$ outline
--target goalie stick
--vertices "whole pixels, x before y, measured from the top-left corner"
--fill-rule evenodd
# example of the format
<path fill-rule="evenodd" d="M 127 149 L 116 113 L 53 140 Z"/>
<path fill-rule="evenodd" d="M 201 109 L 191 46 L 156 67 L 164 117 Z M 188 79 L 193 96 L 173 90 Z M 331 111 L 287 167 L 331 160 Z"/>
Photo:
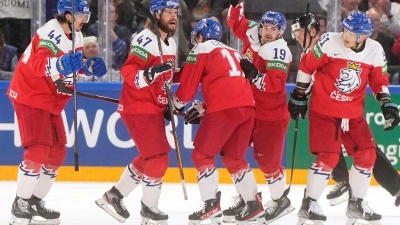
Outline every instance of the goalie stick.
<path fill-rule="evenodd" d="M 297 141 L 298 129 L 299 119 L 299 115 L 297 115 L 295 122 L 294 135 L 293 150 L 292 154 L 291 169 L 291 175 L 290 180 L 289 187 L 284 191 L 283 196 L 288 196 L 291 186 L 292 186 L 293 174 L 295 162 L 295 158 Z M 310 3 L 307 3 L 306 11 L 306 15 L 305 22 L 306 26 L 304 31 L 303 48 L 303 55 L 306 53 L 307 49 L 305 46 L 306 46 L 306 38 L 308 23 L 308 19 L 309 7 Z"/>
<path fill-rule="evenodd" d="M 168 99 L 168 105 L 170 113 L 172 130 L 175 144 L 178 164 L 179 169 L 180 173 L 181 182 L 183 190 L 184 198 L 186 200 L 188 200 L 187 192 L 185 182 L 183 169 L 180 151 L 180 147 L 179 145 L 174 116 L 172 101 L 172 96 L 170 90 L 168 82 L 165 82 L 164 85 L 167 95 Z M 163 54 L 160 35 L 158 25 L 154 17 L 150 11 L 139 2 L 135 1 L 133 1 L 134 4 L 138 12 L 139 12 L 147 18 L 150 19 L 151 22 L 154 26 L 156 33 L 161 63 L 163 64 L 164 62 L 163 58 Z"/>

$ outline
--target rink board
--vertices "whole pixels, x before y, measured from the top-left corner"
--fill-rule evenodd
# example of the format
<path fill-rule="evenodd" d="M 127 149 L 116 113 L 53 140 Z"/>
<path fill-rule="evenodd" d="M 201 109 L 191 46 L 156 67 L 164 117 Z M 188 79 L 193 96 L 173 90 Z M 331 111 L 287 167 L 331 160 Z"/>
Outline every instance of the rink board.
<path fill-rule="evenodd" d="M 67 142 L 68 151 L 65 166 L 60 172 L 58 180 L 95 181 L 114 181 L 118 179 L 123 169 L 137 154 L 134 142 L 130 138 L 124 125 L 116 111 L 116 104 L 86 98 L 78 97 L 78 143 L 81 169 L 78 173 L 73 171 L 74 134 L 73 129 L 73 100 L 69 102 L 63 113 L 67 136 Z M 10 100 L 5 94 L 9 84 L 5 81 L 0 81 L 0 180 L 15 180 L 17 167 L 22 158 L 22 153 L 17 121 Z M 400 127 L 388 133 L 383 131 L 383 117 L 380 111 L 380 107 L 377 103 L 369 90 L 366 99 L 366 118 L 370 125 L 378 144 L 388 157 L 397 170 L 400 170 Z M 184 125 L 181 117 L 177 119 L 177 132 L 180 145 L 182 160 L 185 171 L 185 181 L 190 182 L 196 182 L 196 173 L 191 160 L 191 152 L 193 148 L 193 142 L 198 126 L 194 125 Z M 294 182 L 301 184 L 306 182 L 307 169 L 315 159 L 308 151 L 308 120 L 300 120 L 299 125 Z M 78 83 L 78 90 L 81 91 L 116 98 L 120 97 L 121 83 Z M 174 143 L 171 126 L 167 121 L 166 126 L 167 136 L 171 147 L 170 158 L 170 167 L 165 178 L 165 182 L 180 182 Z M 294 122 L 291 120 L 285 143 L 285 153 L 281 163 L 290 169 L 292 156 L 294 128 Z M 220 182 L 231 183 L 229 175 L 223 166 L 219 156 L 215 162 L 220 169 Z M 390 90 L 392 94 L 392 100 L 400 104 L 400 87 L 391 86 Z M 257 168 L 257 162 L 252 158 L 253 149 L 249 147 L 246 158 L 252 168 Z M 256 169 L 257 182 L 264 183 L 263 175 Z M 288 93 L 293 89 L 293 85 L 287 85 Z M 194 99 L 203 99 L 199 92 Z M 352 160 L 347 156 L 349 166 Z"/>

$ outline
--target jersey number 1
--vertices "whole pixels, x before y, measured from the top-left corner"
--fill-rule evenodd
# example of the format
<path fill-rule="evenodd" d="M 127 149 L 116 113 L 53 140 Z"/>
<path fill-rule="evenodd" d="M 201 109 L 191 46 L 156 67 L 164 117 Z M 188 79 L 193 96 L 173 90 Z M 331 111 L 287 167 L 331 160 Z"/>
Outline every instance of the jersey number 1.
<path fill-rule="evenodd" d="M 237 62 L 240 62 L 241 56 L 239 53 L 235 52 L 234 53 L 234 57 L 232 57 L 232 53 L 230 52 L 226 49 L 223 49 L 220 51 L 223 57 L 227 59 L 229 64 L 231 68 L 231 70 L 229 70 L 229 75 L 233 77 L 234 76 L 243 76 L 242 72 L 237 68 L 235 60 L 235 58 Z"/>

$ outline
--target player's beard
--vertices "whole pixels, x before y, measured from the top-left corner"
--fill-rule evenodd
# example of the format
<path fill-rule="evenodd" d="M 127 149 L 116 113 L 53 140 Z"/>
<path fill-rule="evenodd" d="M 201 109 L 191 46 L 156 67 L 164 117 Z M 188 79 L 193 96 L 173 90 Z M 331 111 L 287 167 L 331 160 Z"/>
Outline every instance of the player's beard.
<path fill-rule="evenodd" d="M 261 43 L 264 44 L 271 42 L 275 40 L 271 35 L 264 35 L 262 38 Z"/>
<path fill-rule="evenodd" d="M 158 20 L 157 23 L 159 27 L 163 32 L 167 33 L 169 37 L 173 36 L 175 33 L 178 23 L 178 21 L 177 20 L 173 21 L 175 20 L 166 21 L 162 20 Z M 170 24 L 172 23 L 175 23 L 175 25 Z"/>

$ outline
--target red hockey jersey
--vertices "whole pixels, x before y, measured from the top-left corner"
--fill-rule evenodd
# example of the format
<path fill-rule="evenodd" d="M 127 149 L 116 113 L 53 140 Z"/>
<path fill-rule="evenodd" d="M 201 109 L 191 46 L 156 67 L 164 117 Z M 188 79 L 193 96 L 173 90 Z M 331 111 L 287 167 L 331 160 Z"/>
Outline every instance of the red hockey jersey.
<path fill-rule="evenodd" d="M 183 71 L 180 78 L 180 83 L 176 95 L 179 100 L 183 102 L 190 102 L 195 95 L 197 91 L 199 83 L 201 83 L 201 88 L 204 99 L 203 107 L 206 109 L 206 113 L 210 113 L 230 108 L 245 106 L 254 106 L 254 101 L 249 81 L 245 78 L 239 62 L 241 58 L 240 54 L 235 50 L 218 41 L 212 40 L 194 46 L 187 57 Z"/>
<path fill-rule="evenodd" d="M 344 42 L 342 33 L 324 33 L 314 47 L 312 51 L 305 55 L 301 61 L 300 65 L 300 69 L 297 76 L 297 82 L 309 83 L 312 75 L 315 71 L 314 78 L 314 83 L 311 96 L 310 105 L 310 109 L 322 114 L 339 118 L 355 118 L 363 116 L 363 107 L 367 83 L 370 86 L 375 96 L 378 93 L 388 93 L 388 81 L 386 60 L 384 51 L 381 45 L 377 42 L 368 38 L 363 50 L 357 53 L 349 48 L 344 47 Z"/>
<path fill-rule="evenodd" d="M 256 118 L 261 120 L 272 121 L 280 120 L 289 118 L 289 114 L 287 106 L 286 93 L 286 82 L 291 62 L 292 62 L 292 55 L 284 39 L 278 39 L 278 40 L 267 43 L 263 45 L 259 52 L 259 54 L 254 63 L 261 74 L 261 76 L 252 86 L 254 97 L 256 104 Z"/>
<path fill-rule="evenodd" d="M 62 93 L 57 90 L 52 80 L 51 76 L 61 77 L 56 67 L 56 63 L 58 58 L 67 53 L 72 51 L 72 42 L 65 33 L 60 23 L 55 19 L 49 21 L 37 30 L 30 44 L 21 57 L 18 63 L 9 87 L 7 94 L 11 99 L 22 104 L 48 111 L 53 114 L 59 115 L 72 95 L 67 95 Z M 75 32 L 75 43 L 76 51 L 83 51 L 83 37 L 81 32 Z M 73 89 L 73 74 L 70 74 L 61 80 L 68 89 Z M 81 70 L 78 75 L 85 76 Z"/>
<path fill-rule="evenodd" d="M 121 69 L 121 73 L 124 79 L 118 110 L 120 113 L 135 114 L 157 114 L 163 112 L 168 102 L 166 91 L 163 82 L 155 83 L 148 85 L 143 81 L 143 71 L 147 68 L 160 64 L 161 60 L 158 46 L 157 37 L 153 32 L 148 29 L 145 29 L 138 34 L 137 34 L 132 41 L 129 56 L 127 60 Z M 165 42 L 161 41 L 164 63 L 169 62 L 173 65 L 175 65 L 176 52 L 176 44 L 173 38 L 168 38 L 168 46 Z"/>
<path fill-rule="evenodd" d="M 249 20 L 245 18 L 243 10 L 243 2 L 235 7 L 230 6 L 227 18 L 227 23 L 234 33 L 235 37 L 236 37 L 243 41 L 243 46 L 242 57 L 247 59 L 252 63 L 257 57 L 259 51 L 262 45 L 259 40 L 258 27 L 258 23 L 254 21 Z"/>

